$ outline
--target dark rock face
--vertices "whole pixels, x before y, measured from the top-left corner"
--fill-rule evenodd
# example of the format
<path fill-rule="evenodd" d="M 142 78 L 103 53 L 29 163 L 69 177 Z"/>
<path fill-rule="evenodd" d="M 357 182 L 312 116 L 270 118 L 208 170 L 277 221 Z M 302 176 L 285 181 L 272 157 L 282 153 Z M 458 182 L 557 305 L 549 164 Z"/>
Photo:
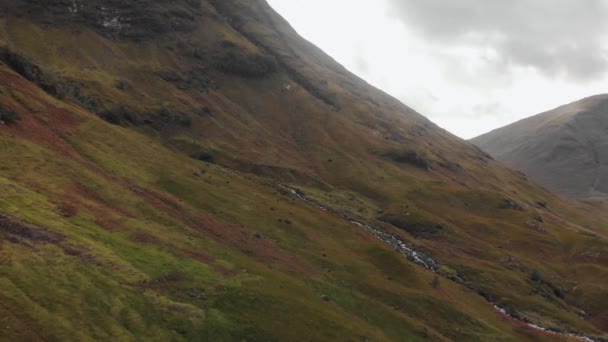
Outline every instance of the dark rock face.
<path fill-rule="evenodd" d="M 1 12 L 21 16 L 26 16 L 31 19 L 35 19 L 44 24 L 55 25 L 83 24 L 93 28 L 107 37 L 117 39 L 130 39 L 139 40 L 170 32 L 181 32 L 193 30 L 201 13 L 200 2 L 193 0 L 180 0 L 176 1 L 166 0 L 133 0 L 129 1 L 109 0 L 18 0 L 14 1 L 3 1 L 0 5 Z"/>

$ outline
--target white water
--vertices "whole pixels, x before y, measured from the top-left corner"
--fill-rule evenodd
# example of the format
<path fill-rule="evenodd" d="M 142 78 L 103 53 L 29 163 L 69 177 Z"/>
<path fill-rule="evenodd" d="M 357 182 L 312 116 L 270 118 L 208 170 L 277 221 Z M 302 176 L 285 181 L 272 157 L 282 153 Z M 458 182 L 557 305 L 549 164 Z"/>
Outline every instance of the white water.
<path fill-rule="evenodd" d="M 415 263 L 420 265 L 434 272 L 438 266 L 437 262 L 428 256 L 418 252 L 409 246 L 402 240 L 398 236 L 390 234 L 372 226 L 350 219 L 343 214 L 339 214 L 344 218 L 348 220 L 353 224 L 370 232 L 377 238 L 394 248 L 407 258 Z M 499 312 L 525 324 L 531 328 L 537 330 L 560 336 L 575 338 L 585 342 L 599 342 L 586 336 L 569 333 L 562 333 L 553 331 L 549 329 L 519 319 L 507 313 L 507 311 L 496 304 L 492 303 L 493 307 Z M 294 188 L 287 186 L 282 187 L 288 189 L 293 196 L 309 204 L 316 206 L 324 211 L 329 211 L 328 209 L 307 198 Z"/>

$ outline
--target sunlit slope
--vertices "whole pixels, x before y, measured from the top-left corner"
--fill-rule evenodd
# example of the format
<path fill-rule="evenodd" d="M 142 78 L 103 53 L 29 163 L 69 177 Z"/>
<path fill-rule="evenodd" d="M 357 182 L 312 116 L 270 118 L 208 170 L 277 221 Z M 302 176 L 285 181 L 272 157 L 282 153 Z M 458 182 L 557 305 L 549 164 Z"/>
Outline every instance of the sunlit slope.
<path fill-rule="evenodd" d="M 356 78 L 293 32 L 265 3 L 254 1 L 192 2 L 159 2 L 147 7 L 149 21 L 140 21 L 131 7 L 108 1 L 110 17 L 94 17 L 96 0 L 68 12 L 59 2 L 43 15 L 21 0 L 0 26 L 3 54 L 1 104 L 22 118 L 0 128 L 2 193 L 2 279 L 8 289 L 0 300 L 3 321 L 9 322 L 8 338 L 63 339 L 78 331 L 82 338 L 103 339 L 150 337 L 155 339 L 298 340 L 307 335 L 312 340 L 401 340 L 429 338 L 450 340 L 553 339 L 495 311 L 489 301 L 509 309 L 510 314 L 553 329 L 600 336 L 607 330 L 605 217 L 595 204 L 574 204 L 557 198 L 522 175 L 501 167 L 485 154 L 439 128 L 415 112 Z M 439 286 L 433 287 L 435 274 L 415 264 L 353 222 L 369 224 L 394 235 L 438 261 Z M 155 22 L 157 15 L 176 15 L 178 22 L 167 27 Z M 112 13 L 131 25 L 120 27 L 98 25 L 114 18 Z M 284 184 L 297 187 L 304 196 L 295 196 Z M 135 30 L 140 24 L 156 30 Z"/>
<path fill-rule="evenodd" d="M 526 336 L 528 332 L 511 327 L 481 297 L 445 280 L 439 291 L 431 288 L 432 273 L 411 263 L 347 221 L 281 194 L 276 184 L 183 157 L 168 150 L 143 135 L 112 126 L 73 105 L 53 99 L 2 66 L 2 105 L 14 109 L 22 117 L 18 124 L 1 128 L 2 166 L 0 209 L 2 295 L 0 303 L 4 339 L 138 339 L 145 337 L 159 340 L 176 339 L 298 339 L 304 334 L 313 340 L 370 338 L 381 340 L 432 336 L 436 338 Z"/>

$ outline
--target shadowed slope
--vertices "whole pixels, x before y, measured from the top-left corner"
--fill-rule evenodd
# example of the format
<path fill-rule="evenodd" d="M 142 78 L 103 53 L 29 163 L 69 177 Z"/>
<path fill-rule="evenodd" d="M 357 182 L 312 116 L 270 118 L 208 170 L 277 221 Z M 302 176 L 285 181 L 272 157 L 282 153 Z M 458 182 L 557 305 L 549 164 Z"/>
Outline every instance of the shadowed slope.
<path fill-rule="evenodd" d="M 542 184 L 553 190 L 566 196 L 579 197 L 605 196 L 608 192 L 608 135 L 608 95 L 597 95 L 521 121 L 486 134 L 472 140 L 477 145 L 508 165 L 524 172 Z"/>

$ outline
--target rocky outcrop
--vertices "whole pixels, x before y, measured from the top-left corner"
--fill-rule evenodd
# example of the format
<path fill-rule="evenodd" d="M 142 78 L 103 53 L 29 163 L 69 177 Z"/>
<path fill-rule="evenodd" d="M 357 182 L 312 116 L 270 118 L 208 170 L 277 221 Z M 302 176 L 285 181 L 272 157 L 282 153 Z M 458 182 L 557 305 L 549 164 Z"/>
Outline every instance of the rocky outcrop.
<path fill-rule="evenodd" d="M 135 0 L 131 1 L 109 0 L 67 0 L 57 1 L 35 0 L 4 1 L 0 6 L 3 13 L 19 16 L 26 16 L 30 19 L 35 19 L 44 24 L 61 25 L 86 25 L 98 31 L 107 37 L 117 39 L 132 39 L 139 40 L 165 33 L 190 31 L 194 29 L 201 13 L 199 1 L 191 0 L 180 0 L 176 1 L 166 0 Z"/>

